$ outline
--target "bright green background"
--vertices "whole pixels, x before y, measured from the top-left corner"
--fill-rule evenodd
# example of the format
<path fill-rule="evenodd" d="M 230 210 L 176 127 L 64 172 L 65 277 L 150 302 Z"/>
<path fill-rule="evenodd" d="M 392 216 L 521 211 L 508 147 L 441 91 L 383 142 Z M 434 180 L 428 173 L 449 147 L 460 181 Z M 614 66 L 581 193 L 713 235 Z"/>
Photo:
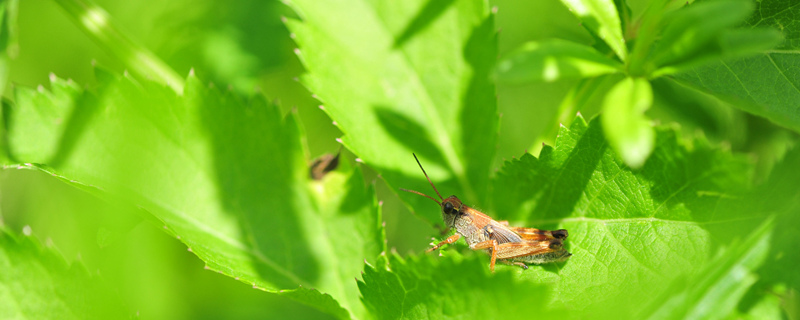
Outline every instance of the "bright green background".
<path fill-rule="evenodd" d="M 321 318 L 344 313 L 318 292 L 331 294 L 353 317 L 496 316 L 504 312 L 594 315 L 673 317 L 706 316 L 704 309 L 720 310 L 714 316 L 769 317 L 798 310 L 798 277 L 790 267 L 799 260 L 788 248 L 797 241 L 797 151 L 790 152 L 783 164 L 776 164 L 795 143 L 797 134 L 740 110 L 762 115 L 788 128 L 797 128 L 797 75 L 786 56 L 796 54 L 798 28 L 792 15 L 774 14 L 746 19 L 745 26 L 781 24 L 785 40 L 775 49 L 759 56 L 729 62 L 730 78 L 715 77 L 723 62 L 714 62 L 688 73 L 651 81 L 654 103 L 646 115 L 665 125 L 654 130 L 652 155 L 641 171 L 629 172 L 604 140 L 596 114 L 604 105 L 603 96 L 587 96 L 579 117 L 564 118 L 563 128 L 553 122 L 563 98 L 578 81 L 576 76 L 550 82 L 489 82 L 493 59 L 510 55 L 526 42 L 558 38 L 586 45 L 596 40 L 560 1 L 490 1 L 498 12 L 488 19 L 481 1 L 441 1 L 447 12 L 439 17 L 436 4 L 411 27 L 423 37 L 403 37 L 408 17 L 415 17 L 416 7 L 388 2 L 372 13 L 362 2 L 338 6 L 316 1 L 292 1 L 302 17 L 278 1 L 97 1 L 124 33 L 153 52 L 184 78 L 189 72 L 186 101 L 161 86 L 121 77 L 126 67 L 91 41 L 53 0 L 22 0 L 18 9 L 18 55 L 10 62 L 5 97 L 18 104 L 47 106 L 37 88 L 63 94 L 54 101 L 84 94 L 81 88 L 101 88 L 114 93 L 98 98 L 105 111 L 83 138 L 112 142 L 76 144 L 71 160 L 41 171 L 7 168 L 0 172 L 0 221 L 11 233 L 3 235 L 0 262 L 40 261 L 14 270 L 39 272 L 19 279 L 3 278 L 5 293 L 32 287 L 30 298 L 53 296 L 53 305 L 74 306 L 73 315 L 107 316 L 110 311 L 147 318 Z M 501 266 L 496 275 L 488 275 L 486 256 L 446 250 L 441 261 L 423 254 L 440 216 L 428 199 L 396 192 L 400 186 L 432 194 L 409 152 L 416 151 L 444 196 L 455 194 L 498 217 L 531 226 L 570 229 L 568 247 L 575 256 L 566 265 L 534 267 L 526 271 Z M 32 162 L 50 163 L 59 141 L 46 125 L 27 123 L 35 134 L 11 135 L 8 143 Z M 343 140 L 343 168 L 313 190 L 303 190 L 306 160 L 339 150 Z M 133 199 L 118 199 L 74 188 L 99 185 L 112 192 L 135 190 Z M 379 48 L 396 33 L 395 46 L 404 48 L 402 59 Z M 242 242 L 219 242 L 198 230 L 218 229 L 222 240 L 246 234 Z M 489 110 L 459 124 L 456 116 L 462 109 Z M 106 158 L 116 147 L 153 152 Z M 86 289 L 88 302 L 68 299 L 72 287 Z M 480 44 L 463 57 L 447 55 L 472 41 Z M 111 311 L 79 309 L 95 300 L 112 305 Z M 42 119 L 61 117 L 68 111 L 43 108 Z M 236 112 L 193 112 L 201 106 L 219 106 Z M 646 2 L 630 1 L 633 15 L 643 14 Z M 208 138 L 213 142 L 212 159 L 197 142 Z M 385 109 L 374 118 L 360 118 L 360 110 Z M 613 43 L 604 59 L 626 55 Z M 362 123 L 379 123 L 401 134 L 376 130 Z M 169 117 L 151 118 L 167 105 L 175 113 Z M 300 270 L 296 276 L 286 276 L 275 264 Z M 721 101 L 684 86 L 720 93 Z M 619 79 L 594 85 L 611 92 Z M 410 90 L 392 96 L 383 91 L 388 86 Z M 733 80 L 749 75 L 756 79 L 736 87 Z M 487 78 L 461 83 L 471 71 Z M 191 181 L 190 188 L 168 187 L 175 181 Z M 413 74 L 428 94 L 413 90 Z M 66 267 L 52 251 L 54 246 L 72 266 Z M 763 9 L 786 4 L 781 1 L 763 1 Z M 126 144 L 152 132 L 139 147 Z M 369 17 L 385 23 L 386 30 L 377 30 Z M 481 295 L 491 296 L 492 307 L 475 308 L 486 301 Z M 25 225 L 31 229 L 34 240 L 23 237 Z M 396 74 L 381 72 L 386 60 Z M 293 50 L 298 46 L 309 75 Z M 309 90 L 326 103 L 324 112 Z M 242 152 L 234 146 L 245 146 L 258 152 Z M 495 157 L 484 155 L 497 144 Z M 616 37 L 600 30 L 598 38 Z M 266 99 L 251 98 L 257 89 Z M 466 99 L 453 92 L 473 92 Z M 547 301 L 556 310 L 542 311 Z M 273 224 L 292 228 L 270 230 Z M 263 218 L 275 213 L 279 221 Z M 490 107 L 496 103 L 499 120 Z"/>

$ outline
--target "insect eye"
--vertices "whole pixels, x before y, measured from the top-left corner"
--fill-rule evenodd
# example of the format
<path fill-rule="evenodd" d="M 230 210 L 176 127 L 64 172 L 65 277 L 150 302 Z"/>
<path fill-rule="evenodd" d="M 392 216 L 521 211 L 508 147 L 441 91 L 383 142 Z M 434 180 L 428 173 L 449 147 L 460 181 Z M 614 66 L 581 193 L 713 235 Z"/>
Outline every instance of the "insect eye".
<path fill-rule="evenodd" d="M 452 213 L 452 212 L 454 209 L 453 205 L 451 203 L 447 202 L 445 204 L 444 202 L 443 208 L 445 213 Z"/>

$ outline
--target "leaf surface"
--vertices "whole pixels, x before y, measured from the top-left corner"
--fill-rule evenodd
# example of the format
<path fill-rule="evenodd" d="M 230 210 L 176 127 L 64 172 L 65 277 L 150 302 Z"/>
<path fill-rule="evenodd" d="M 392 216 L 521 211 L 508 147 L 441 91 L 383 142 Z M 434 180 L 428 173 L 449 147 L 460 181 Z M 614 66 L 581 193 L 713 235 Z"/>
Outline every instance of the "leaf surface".
<path fill-rule="evenodd" d="M 748 190 L 751 166 L 747 161 L 711 147 L 705 140 L 695 139 L 689 143 L 679 141 L 673 129 L 657 128 L 653 153 L 641 169 L 632 170 L 621 162 L 604 140 L 599 118 L 588 123 L 578 116 L 569 128 L 562 127 L 554 147 L 545 147 L 538 158 L 527 154 L 518 160 L 506 163 L 494 183 L 495 214 L 498 220 L 518 221 L 517 225 L 547 229 L 568 229 L 569 237 L 565 243 L 572 256 L 563 264 L 532 268 L 521 273 L 521 278 L 554 284 L 553 306 L 574 310 L 579 317 L 591 314 L 630 318 L 639 312 L 655 293 L 664 291 L 673 280 L 701 269 L 710 258 L 724 230 L 732 225 L 745 225 L 744 230 L 753 227 L 751 222 L 764 220 L 764 213 L 746 201 L 738 202 L 739 195 Z"/>
<path fill-rule="evenodd" d="M 440 189 L 477 199 L 486 198 L 489 170 L 495 152 L 498 129 L 497 105 L 490 77 L 497 54 L 493 18 L 485 1 L 391 1 L 387 2 L 355 1 L 350 2 L 295 0 L 290 2 L 303 21 L 289 20 L 287 24 L 299 46 L 299 56 L 308 71 L 301 81 L 324 103 L 324 109 L 344 133 L 341 142 L 364 162 L 379 172 L 391 187 L 429 192 L 430 188 L 410 154 L 415 153 Z M 403 197 L 417 209 L 430 204 L 427 199 L 414 195 Z M 437 215 L 426 210 L 423 216 L 430 221 L 441 220 Z"/>
<path fill-rule="evenodd" d="M 746 239 L 725 250 L 722 254 L 710 261 L 706 267 L 692 278 L 684 281 L 675 281 L 671 289 L 663 293 L 661 298 L 655 300 L 656 310 L 647 313 L 640 318 L 655 319 L 722 319 L 734 311 L 739 301 L 748 289 L 758 279 L 754 271 L 763 263 L 769 251 L 769 243 L 772 226 L 772 220 L 768 220 L 758 228 Z"/>
<path fill-rule="evenodd" d="M 745 21 L 745 25 L 752 28 L 774 28 L 783 33 L 784 40 L 776 49 L 763 52 L 750 57 L 719 61 L 687 71 L 673 76 L 676 80 L 716 96 L 743 110 L 766 118 L 777 124 L 800 132 L 800 95 L 800 73 L 796 72 L 800 65 L 800 59 L 798 54 L 800 31 L 796 26 L 800 15 L 800 7 L 792 1 L 782 0 L 756 1 L 756 8 L 753 15 Z"/>
<path fill-rule="evenodd" d="M 625 61 L 627 58 L 627 49 L 625 40 L 622 34 L 622 25 L 614 0 L 562 0 L 560 1 L 571 10 L 581 21 L 582 25 L 595 35 L 604 41 L 614 52 L 620 60 Z"/>
<path fill-rule="evenodd" d="M 380 258 L 377 266 L 365 265 L 363 280 L 359 284 L 364 302 L 378 319 L 482 319 L 503 318 L 509 315 L 535 314 L 538 318 L 556 316 L 545 309 L 545 297 L 549 292 L 547 286 L 534 283 L 530 281 L 519 281 L 511 271 L 505 270 L 492 274 L 488 273 L 488 265 L 474 253 L 463 257 L 456 252 L 449 252 L 437 259 L 428 254 L 419 256 L 411 256 L 405 259 L 395 254 Z"/>
<path fill-rule="evenodd" d="M 757 190 L 757 195 L 760 200 L 758 205 L 776 214 L 775 229 L 770 246 L 771 253 L 758 273 L 762 281 L 768 284 L 774 284 L 785 285 L 795 290 L 800 289 L 800 274 L 794 271 L 797 264 L 800 260 L 800 253 L 796 249 L 800 227 L 800 187 L 797 182 L 800 178 L 800 170 L 796 170 L 800 164 L 800 149 L 795 146 L 775 167 L 768 180 Z"/>
<path fill-rule="evenodd" d="M 0 275 L 0 300 L 2 304 L 0 311 L 0 318 L 6 319 L 47 318 L 74 319 L 123 319 L 129 317 L 118 296 L 98 276 L 90 276 L 87 270 L 77 262 L 70 266 L 53 248 L 45 248 L 35 239 L 30 236 L 16 236 L 4 228 L 0 232 Z M 31 229 L 26 229 L 25 233 L 29 233 Z"/>
<path fill-rule="evenodd" d="M 86 92 L 59 79 L 53 79 L 54 92 L 41 92 L 20 88 L 10 111 L 9 149 L 11 156 L 25 167 L 37 167 L 100 195 L 121 199 L 149 211 L 165 229 L 183 242 L 212 269 L 266 291 L 279 292 L 342 318 L 364 316 L 353 277 L 360 271 L 363 259 L 375 257 L 384 248 L 373 187 L 365 188 L 360 168 L 345 169 L 330 173 L 320 182 L 310 182 L 307 158 L 302 149 L 302 134 L 293 115 L 283 118 L 277 107 L 256 96 L 249 101 L 204 85 L 191 75 L 182 97 L 162 85 L 99 72 L 102 85 L 95 92 Z M 341 235 L 339 230 L 351 230 Z"/>

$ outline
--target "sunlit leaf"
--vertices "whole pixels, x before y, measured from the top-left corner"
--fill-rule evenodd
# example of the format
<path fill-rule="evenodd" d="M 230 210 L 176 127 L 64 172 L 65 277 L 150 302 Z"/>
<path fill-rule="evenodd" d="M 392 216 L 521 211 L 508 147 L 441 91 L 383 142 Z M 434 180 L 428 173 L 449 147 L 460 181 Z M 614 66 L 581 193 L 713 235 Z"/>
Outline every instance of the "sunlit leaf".
<path fill-rule="evenodd" d="M 661 298 L 655 300 L 654 309 L 646 311 L 640 318 L 653 319 L 720 319 L 724 318 L 733 312 L 737 304 L 748 288 L 756 282 L 757 277 L 754 272 L 764 261 L 769 251 L 770 232 L 773 226 L 772 220 L 768 220 L 750 234 L 747 238 L 724 251 L 708 263 L 708 266 L 689 279 L 681 279 L 674 282 L 672 288 L 664 293 Z"/>
<path fill-rule="evenodd" d="M 734 231 L 723 238 L 720 230 L 730 231 L 733 224 L 747 230 L 763 219 L 771 210 L 758 211 L 758 204 L 737 197 L 748 190 L 750 166 L 744 159 L 716 150 L 700 139 L 689 142 L 679 142 L 673 129 L 657 128 L 653 153 L 641 170 L 632 170 L 621 162 L 604 139 L 599 118 L 588 124 L 579 116 L 569 128 L 562 128 L 554 147 L 545 147 L 538 158 L 526 154 L 521 159 L 506 163 L 494 184 L 495 215 L 499 219 L 509 219 L 514 224 L 547 229 L 565 228 L 570 232 L 565 244 L 573 256 L 562 266 L 535 267 L 520 272 L 520 278 L 555 284 L 552 305 L 575 311 L 575 315 L 613 315 L 619 318 L 633 318 L 657 294 L 668 290 L 670 282 L 683 276 L 688 276 L 704 267 L 711 258 L 716 243 L 742 234 Z"/>
<path fill-rule="evenodd" d="M 493 18 L 486 3 L 478 0 L 456 1 L 394 1 L 374 3 L 367 1 L 340 2 L 336 1 L 296 0 L 290 2 L 302 20 L 291 20 L 287 22 L 299 47 L 299 57 L 308 71 L 301 80 L 323 103 L 323 108 L 343 132 L 342 143 L 368 165 L 376 170 L 391 187 L 424 190 L 430 188 L 415 163 L 411 153 L 416 153 L 432 178 L 439 182 L 441 188 L 478 199 L 486 196 L 488 177 L 496 146 L 498 127 L 496 99 L 490 77 L 497 54 Z M 403 198 L 418 209 L 430 204 L 429 200 L 409 194 Z M 427 214 L 423 216 L 430 221 L 439 221 L 438 214 Z"/>
<path fill-rule="evenodd" d="M 643 114 L 653 104 L 653 93 L 649 82 L 642 78 L 625 78 L 613 87 L 605 96 L 602 107 L 603 113 L 602 122 L 605 135 L 611 146 L 622 158 L 627 165 L 633 168 L 640 168 L 645 162 L 652 151 L 655 137 L 654 131 L 649 119 Z"/>
<path fill-rule="evenodd" d="M 546 308 L 546 296 L 549 292 L 547 286 L 536 284 L 531 281 L 519 281 L 513 272 L 505 270 L 492 274 L 488 273 L 488 265 L 476 255 L 462 256 L 455 252 L 448 252 L 445 256 L 435 259 L 431 255 L 413 256 L 403 259 L 396 254 L 392 254 L 380 260 L 377 266 L 365 265 L 363 282 L 359 282 L 364 302 L 377 319 L 480 319 L 504 318 L 508 315 L 518 315 L 527 314 L 545 318 L 556 316 Z"/>
<path fill-rule="evenodd" d="M 596 35 L 606 43 L 623 62 L 627 59 L 627 49 L 625 41 L 622 34 L 622 25 L 614 0 L 561 0 L 581 21 L 582 25 Z"/>
<path fill-rule="evenodd" d="M 596 76 L 604 74 L 619 72 L 622 68 L 620 64 L 604 56 L 591 47 L 563 40 L 552 39 L 541 42 L 528 42 L 510 54 L 498 64 L 497 73 L 498 80 L 512 82 L 543 81 L 549 82 L 567 79 L 576 79 Z"/>
<path fill-rule="evenodd" d="M 235 95 L 210 88 L 191 75 L 182 97 L 165 87 L 151 82 L 139 82 L 99 72 L 102 84 L 96 92 L 86 92 L 54 77 L 52 87 L 68 93 L 62 94 L 21 89 L 9 113 L 10 154 L 25 167 L 37 167 L 104 197 L 121 198 L 148 211 L 163 224 L 164 229 L 181 240 L 212 269 L 265 291 L 278 292 L 340 317 L 364 314 L 353 278 L 360 271 L 363 260 L 375 257 L 383 248 L 377 205 L 372 187 L 365 190 L 359 167 L 330 173 L 320 182 L 310 182 L 307 159 L 302 150 L 301 135 L 293 115 L 283 118 L 276 107 L 255 96 L 247 103 Z M 346 236 L 334 236 L 341 230 L 348 230 Z M 35 112 L 44 109 L 59 112 Z"/>
<path fill-rule="evenodd" d="M 91 275 L 81 263 L 74 263 L 70 266 L 54 249 L 44 247 L 30 235 L 16 236 L 3 228 L 0 232 L 0 307 L 0 319 L 40 319 L 49 318 L 72 319 L 124 319 L 132 315 L 125 308 L 116 293 L 97 275 Z M 27 234 L 32 233 L 29 227 L 22 231 Z"/>

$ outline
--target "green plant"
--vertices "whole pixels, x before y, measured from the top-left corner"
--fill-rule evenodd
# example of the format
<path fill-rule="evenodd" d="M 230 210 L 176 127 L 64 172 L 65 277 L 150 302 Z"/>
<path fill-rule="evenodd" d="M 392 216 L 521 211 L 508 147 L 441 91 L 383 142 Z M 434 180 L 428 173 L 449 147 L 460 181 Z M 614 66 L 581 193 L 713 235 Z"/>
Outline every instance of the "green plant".
<path fill-rule="evenodd" d="M 56 1 L 75 22 L 131 74 L 96 66 L 90 87 L 52 75 L 48 88 L 14 87 L 3 102 L 3 165 L 7 176 L 18 168 L 47 174 L 106 202 L 96 213 L 102 221 L 80 217 L 76 233 L 91 233 L 88 240 L 70 234 L 87 258 L 65 260 L 36 242 L 38 228 L 25 227 L 24 238 L 9 226 L 36 224 L 69 210 L 31 201 L 19 206 L 4 200 L 4 212 L 27 211 L 30 216 L 12 216 L 0 240 L 0 267 L 14 272 L 0 276 L 3 317 L 72 315 L 77 318 L 129 315 L 147 307 L 145 317 L 171 317 L 148 296 L 127 293 L 194 269 L 172 261 L 175 273 L 155 272 L 151 282 L 124 284 L 123 258 L 111 259 L 113 249 L 147 247 L 134 242 L 136 230 L 162 230 L 177 240 L 166 239 L 152 248 L 175 246 L 186 251 L 187 259 L 226 276 L 219 283 L 242 282 L 260 292 L 235 295 L 236 306 L 216 316 L 233 317 L 244 308 L 278 310 L 266 315 L 327 316 L 342 318 L 504 318 L 519 314 L 571 318 L 773 318 L 796 317 L 798 278 L 792 267 L 800 258 L 793 248 L 800 210 L 799 179 L 800 149 L 793 148 L 798 122 L 796 76 L 790 72 L 796 58 L 795 6 L 787 2 L 705 1 L 689 4 L 673 2 L 563 1 L 582 24 L 579 35 L 526 43 L 494 65 L 498 52 L 494 14 L 485 1 L 387 1 L 378 3 L 294 0 L 288 4 L 297 15 L 284 20 L 305 72 L 300 79 L 338 129 L 345 149 L 340 167 L 318 180 L 309 178 L 309 162 L 320 151 L 309 151 L 308 140 L 335 137 L 304 116 L 314 110 L 306 106 L 287 112 L 264 96 L 290 98 L 304 94 L 298 91 L 254 93 L 246 86 L 258 81 L 242 67 L 206 66 L 179 78 L 181 62 L 166 63 L 124 34 L 101 8 L 76 0 Z M 437 256 L 387 250 L 382 199 L 395 199 L 399 188 L 429 190 L 410 153 L 418 154 L 439 190 L 480 206 L 495 218 L 530 227 L 569 229 L 567 248 L 575 255 L 564 263 L 522 268 L 500 265 L 490 273 L 486 256 L 457 245 Z M 504 87 L 512 82 L 549 81 L 563 84 L 567 91 L 541 136 L 518 138 L 539 154 L 524 153 L 493 172 L 502 135 L 494 78 Z M 209 29 L 209 56 L 253 66 L 247 50 L 220 39 L 236 39 L 236 32 Z M 441 225 L 439 209 L 422 197 L 403 194 L 398 197 L 428 225 Z M 203 308 L 187 289 L 168 299 L 176 305 Z M 40 178 L 15 178 L 2 187 L 15 198 L 15 190 Z M 225 90 L 199 80 L 206 77 L 236 84 Z M 738 109 L 764 117 L 787 129 L 752 118 Z M 384 194 L 371 177 L 377 177 L 392 190 Z M 6 42 L 14 19 L 3 19 Z M 199 313 L 172 311 L 174 316 L 198 317 Z M 283 297 L 264 307 L 266 297 Z M 752 69 L 769 61 L 771 69 Z M 289 299 L 307 306 L 283 305 Z M 695 127 L 708 135 L 685 132 Z M 111 308 L 95 308 L 109 299 Z M 144 254 L 143 261 L 163 256 Z M 670 124 L 651 124 L 651 117 Z M 523 126 L 528 119 L 510 119 Z M 745 122 L 751 131 L 739 132 Z"/>

